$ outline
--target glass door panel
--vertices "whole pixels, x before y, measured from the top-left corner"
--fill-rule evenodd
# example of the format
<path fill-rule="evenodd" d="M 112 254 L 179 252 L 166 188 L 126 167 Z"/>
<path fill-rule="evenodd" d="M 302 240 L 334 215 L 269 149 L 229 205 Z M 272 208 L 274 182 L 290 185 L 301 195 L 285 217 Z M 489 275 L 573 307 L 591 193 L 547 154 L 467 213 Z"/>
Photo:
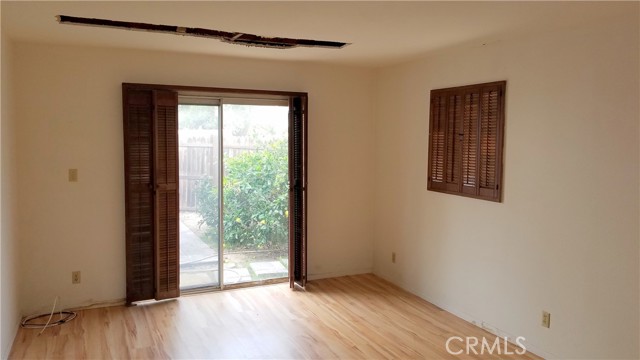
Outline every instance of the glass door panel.
<path fill-rule="evenodd" d="M 220 287 L 219 262 L 219 237 L 220 231 L 218 210 L 219 206 L 219 179 L 220 107 L 217 100 L 190 99 L 181 97 L 178 112 L 180 211 L 180 286 L 182 290 L 206 287 Z"/>
<path fill-rule="evenodd" d="M 261 105 L 241 103 L 228 104 L 226 98 L 223 102 L 223 143 L 224 191 L 223 195 L 224 219 L 224 258 L 223 285 L 288 277 L 288 236 L 289 194 L 288 141 L 288 103 L 284 101 L 255 102 Z"/>

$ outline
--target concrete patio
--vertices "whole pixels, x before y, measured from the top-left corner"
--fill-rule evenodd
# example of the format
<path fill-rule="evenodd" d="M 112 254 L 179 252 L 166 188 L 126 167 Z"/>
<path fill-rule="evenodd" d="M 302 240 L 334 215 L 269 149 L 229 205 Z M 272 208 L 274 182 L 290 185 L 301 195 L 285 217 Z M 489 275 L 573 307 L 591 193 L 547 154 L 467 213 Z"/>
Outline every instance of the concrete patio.
<path fill-rule="evenodd" d="M 209 286 L 219 286 L 218 279 L 218 251 L 207 244 L 182 221 L 180 221 L 180 279 L 181 289 Z M 288 275 L 286 258 L 275 258 L 269 261 L 260 261 L 250 262 L 244 265 L 233 261 L 231 253 L 228 257 L 225 253 L 224 272 L 224 285 L 284 277 Z"/>

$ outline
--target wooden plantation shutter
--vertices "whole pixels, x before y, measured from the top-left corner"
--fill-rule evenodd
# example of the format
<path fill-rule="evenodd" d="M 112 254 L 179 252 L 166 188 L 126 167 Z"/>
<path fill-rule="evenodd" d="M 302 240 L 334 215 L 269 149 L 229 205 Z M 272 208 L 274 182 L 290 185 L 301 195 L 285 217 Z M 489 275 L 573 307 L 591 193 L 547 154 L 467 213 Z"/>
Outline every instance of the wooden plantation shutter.
<path fill-rule="evenodd" d="M 124 123 L 126 246 L 127 303 L 151 299 L 164 299 L 179 296 L 178 220 L 177 131 L 177 94 L 171 91 L 161 90 L 140 89 L 124 84 L 123 89 Z"/>
<path fill-rule="evenodd" d="M 152 125 L 153 121 L 152 94 L 148 91 L 140 91 L 123 89 L 124 119 L 125 187 L 126 247 L 126 291 L 127 303 L 153 298 L 154 294 L 155 261 L 154 254 L 154 236 L 153 175 L 153 146 Z"/>
<path fill-rule="evenodd" d="M 178 128 L 177 117 L 178 97 L 177 93 L 170 91 L 160 91 L 154 90 L 155 109 L 154 115 L 155 135 L 154 140 L 155 146 L 154 157 L 156 185 L 155 194 L 156 238 L 156 287 L 155 298 L 160 300 L 179 296 L 179 241 L 178 236 L 179 232 L 178 225 L 179 220 L 178 176 Z"/>
<path fill-rule="evenodd" d="M 289 268 L 290 288 L 297 286 L 305 287 L 307 278 L 307 266 L 306 249 L 307 245 L 306 220 L 307 192 L 307 171 L 306 167 L 307 157 L 307 96 L 296 96 L 290 98 L 290 115 L 289 124 L 290 138 L 289 145 L 290 187 L 289 206 L 290 210 L 289 237 L 290 264 Z"/>
<path fill-rule="evenodd" d="M 445 163 L 445 144 L 446 122 L 446 94 L 432 96 L 431 101 L 431 119 L 430 130 L 431 144 L 429 162 L 430 178 L 432 182 L 432 187 L 440 189 L 445 189 L 444 179 Z"/>
<path fill-rule="evenodd" d="M 431 102 L 429 134 L 428 190 L 462 195 L 495 201 L 501 201 L 502 158 L 502 146 L 504 115 L 504 94 L 506 82 L 498 82 L 435 90 L 431 90 Z"/>
<path fill-rule="evenodd" d="M 464 93 L 463 129 L 461 138 L 462 146 L 462 182 L 460 192 L 471 195 L 475 195 L 477 182 L 477 149 L 478 143 L 477 139 L 478 135 L 477 126 L 478 128 L 479 106 L 479 93 L 475 91 L 471 90 Z"/>
<path fill-rule="evenodd" d="M 497 86 L 492 86 L 488 87 L 483 87 L 481 91 L 481 101 L 482 105 L 479 130 L 480 131 L 478 144 L 479 148 L 479 174 L 478 178 L 479 182 L 479 195 L 484 197 L 495 198 L 499 197 L 498 166 L 498 147 L 501 142 L 502 128 L 498 126 L 503 115 L 500 113 L 501 103 L 501 89 Z"/>
<path fill-rule="evenodd" d="M 430 133 L 431 143 L 430 152 L 433 156 L 429 158 L 430 163 L 429 168 L 432 188 L 444 191 L 458 191 L 460 186 L 462 146 L 460 142 L 462 129 L 462 96 L 458 94 L 440 93 L 431 97 L 431 116 Z"/>
<path fill-rule="evenodd" d="M 447 112 L 446 155 L 446 176 L 445 181 L 447 186 L 446 190 L 454 190 L 459 189 L 461 169 L 461 151 L 460 134 L 462 131 L 462 96 L 458 94 L 450 94 L 447 99 L 448 101 Z"/>

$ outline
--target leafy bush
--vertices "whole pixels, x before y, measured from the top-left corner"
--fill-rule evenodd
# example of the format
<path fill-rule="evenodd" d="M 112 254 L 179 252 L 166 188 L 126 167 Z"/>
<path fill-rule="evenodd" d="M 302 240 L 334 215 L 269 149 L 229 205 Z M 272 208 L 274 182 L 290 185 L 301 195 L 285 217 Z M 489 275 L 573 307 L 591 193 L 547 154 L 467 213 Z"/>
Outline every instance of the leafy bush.
<path fill-rule="evenodd" d="M 277 141 L 269 144 L 264 149 L 239 155 L 225 160 L 225 175 L 223 188 L 224 196 L 224 245 L 232 249 L 268 249 L 281 248 L 286 244 L 288 236 L 288 170 L 287 141 Z M 198 211 L 209 228 L 207 235 L 212 242 L 217 243 L 219 218 L 218 209 L 218 194 L 217 181 L 202 181 L 197 190 L 197 199 Z"/>

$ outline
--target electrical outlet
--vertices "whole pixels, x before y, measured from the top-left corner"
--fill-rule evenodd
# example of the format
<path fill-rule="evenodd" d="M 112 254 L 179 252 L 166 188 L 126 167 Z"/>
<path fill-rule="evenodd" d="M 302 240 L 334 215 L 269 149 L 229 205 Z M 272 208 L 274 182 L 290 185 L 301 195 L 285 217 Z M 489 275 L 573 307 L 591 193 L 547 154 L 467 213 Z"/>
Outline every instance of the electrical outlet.
<path fill-rule="evenodd" d="M 73 271 L 72 274 L 72 284 L 80 284 L 81 282 L 81 272 L 79 271 Z"/>
<path fill-rule="evenodd" d="M 392 263 L 395 263 L 396 261 L 396 254 L 397 253 L 393 252 L 392 251 L 391 258 Z"/>
<path fill-rule="evenodd" d="M 551 316 L 549 312 L 543 311 L 542 314 L 542 324 L 541 324 L 543 327 L 550 328 L 550 316 Z"/>
<path fill-rule="evenodd" d="M 77 182 L 78 180 L 78 169 L 69 169 L 68 172 L 68 181 L 71 182 Z"/>

